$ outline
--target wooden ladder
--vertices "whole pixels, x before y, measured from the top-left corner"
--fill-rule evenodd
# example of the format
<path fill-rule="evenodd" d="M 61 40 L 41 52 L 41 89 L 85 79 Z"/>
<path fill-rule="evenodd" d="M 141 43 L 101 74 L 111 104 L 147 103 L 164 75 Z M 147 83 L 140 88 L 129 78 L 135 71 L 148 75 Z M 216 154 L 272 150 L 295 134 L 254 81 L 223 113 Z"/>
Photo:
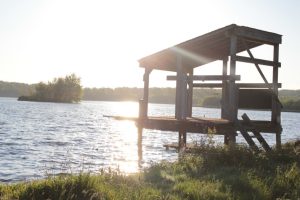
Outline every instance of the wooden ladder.
<path fill-rule="evenodd" d="M 265 151 L 267 152 L 271 151 L 271 149 L 270 147 L 259 131 L 256 130 L 254 125 L 251 121 L 249 117 L 248 117 L 246 113 L 245 112 L 242 116 L 242 118 L 245 124 L 249 127 L 250 127 L 250 132 L 252 132 L 257 140 L 259 141 Z M 240 122 L 238 122 L 238 127 L 242 135 L 250 146 L 254 151 L 258 151 L 259 149 L 246 129 L 242 126 Z"/>

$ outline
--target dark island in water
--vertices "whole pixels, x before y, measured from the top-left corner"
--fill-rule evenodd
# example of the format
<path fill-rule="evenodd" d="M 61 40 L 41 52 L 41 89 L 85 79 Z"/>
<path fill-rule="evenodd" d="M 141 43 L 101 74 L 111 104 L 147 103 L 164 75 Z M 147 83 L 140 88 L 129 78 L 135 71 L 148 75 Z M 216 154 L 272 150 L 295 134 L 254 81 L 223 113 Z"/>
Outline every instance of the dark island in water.
<path fill-rule="evenodd" d="M 42 82 L 38 83 L 35 87 L 35 91 L 36 92 L 31 95 L 27 96 L 21 96 L 17 99 L 20 101 L 28 101 L 49 102 L 71 103 L 75 103 L 80 101 L 82 96 L 82 87 L 80 82 L 81 82 L 80 78 L 75 75 L 74 73 L 63 78 L 56 78 L 52 81 L 48 82 L 47 84 Z"/>

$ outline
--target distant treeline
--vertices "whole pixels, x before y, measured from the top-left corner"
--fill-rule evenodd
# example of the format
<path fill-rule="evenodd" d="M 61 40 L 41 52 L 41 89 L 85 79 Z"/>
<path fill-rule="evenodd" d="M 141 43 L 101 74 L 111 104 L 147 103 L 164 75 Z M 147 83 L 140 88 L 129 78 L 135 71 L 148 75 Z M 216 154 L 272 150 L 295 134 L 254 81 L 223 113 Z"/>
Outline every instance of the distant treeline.
<path fill-rule="evenodd" d="M 83 93 L 82 100 L 104 101 L 137 101 L 142 98 L 143 92 L 143 88 L 131 88 L 124 87 L 115 89 L 109 88 L 84 88 Z M 215 89 L 194 89 L 193 101 L 195 106 L 216 107 L 220 107 L 221 90 Z M 13 83 L 0 81 L 0 97 L 18 97 L 24 95 L 31 95 L 35 93 L 35 85 L 31 85 L 20 83 Z M 150 88 L 149 93 L 149 102 L 154 103 L 160 103 L 173 104 L 175 101 L 175 88 Z M 300 111 L 300 90 L 279 90 L 279 96 L 281 101 L 283 105 L 285 110 L 296 110 Z"/>
<path fill-rule="evenodd" d="M 123 87 L 125 88 L 114 88 L 116 89 L 108 88 L 85 88 L 83 92 L 83 100 L 88 100 L 111 101 L 137 101 L 143 97 L 143 88 L 129 88 Z M 149 102 L 153 103 L 174 104 L 175 102 L 175 92 L 176 94 L 175 88 L 149 88 Z M 205 98 L 212 97 L 220 98 L 221 92 L 220 90 L 210 89 L 194 89 L 193 101 L 195 105 L 201 106 L 205 102 Z"/>

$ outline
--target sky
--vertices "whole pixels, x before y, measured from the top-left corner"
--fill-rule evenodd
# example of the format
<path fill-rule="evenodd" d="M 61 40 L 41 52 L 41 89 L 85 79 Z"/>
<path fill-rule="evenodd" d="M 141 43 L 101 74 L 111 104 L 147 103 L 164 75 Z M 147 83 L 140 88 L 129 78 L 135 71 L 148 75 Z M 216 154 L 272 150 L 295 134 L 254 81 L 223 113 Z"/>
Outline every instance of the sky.
<path fill-rule="evenodd" d="M 254 0 L 250 1 L 232 0 L 212 0 L 208 1 L 196 0 L 112 0 L 108 1 L 92 0 L 0 0 L 0 80 L 9 82 L 36 83 L 42 81 L 46 82 L 56 77 L 62 77 L 72 73 L 80 76 L 84 87 L 143 87 L 142 79 L 143 69 L 139 68 L 138 59 L 161 50 L 233 23 L 277 33 L 283 35 L 283 41 L 280 47 L 279 61 L 283 64 L 279 71 L 279 79 L 284 89 L 300 89 L 300 67 L 298 62 L 300 42 L 300 1 L 294 0 Z M 241 75 L 242 81 L 263 82 L 254 66 L 243 65 L 237 64 L 237 74 Z M 174 87 L 176 83 L 166 81 L 166 76 L 173 73 L 153 71 L 150 78 L 150 87 Z M 221 72 L 221 63 L 217 62 L 197 68 L 195 74 L 214 74 Z M 253 51 L 255 58 L 272 58 L 272 48 L 267 46 Z M 261 66 L 270 81 L 271 67 Z"/>

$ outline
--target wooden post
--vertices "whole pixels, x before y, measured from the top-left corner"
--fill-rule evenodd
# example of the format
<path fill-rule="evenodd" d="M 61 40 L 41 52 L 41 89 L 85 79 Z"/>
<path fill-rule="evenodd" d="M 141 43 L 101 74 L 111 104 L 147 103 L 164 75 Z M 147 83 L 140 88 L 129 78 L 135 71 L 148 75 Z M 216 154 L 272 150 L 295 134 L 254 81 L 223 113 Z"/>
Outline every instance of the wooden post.
<path fill-rule="evenodd" d="M 225 119 L 228 118 L 228 89 L 227 85 L 228 81 L 224 80 L 222 80 L 222 92 L 221 109 L 221 118 Z M 226 57 L 227 58 L 223 59 L 222 71 L 222 75 L 225 76 L 227 75 L 228 62 L 228 58 Z M 224 136 L 224 144 L 229 144 L 229 137 L 226 133 Z"/>
<path fill-rule="evenodd" d="M 237 119 L 237 90 L 234 79 L 230 79 L 229 82 L 229 88 L 228 107 L 229 112 L 228 119 L 233 122 L 235 122 Z M 237 41 L 237 36 L 235 35 L 231 35 L 230 42 L 230 76 L 232 76 L 236 75 L 236 61 Z M 234 133 L 230 133 L 229 138 L 230 142 L 235 143 L 236 139 L 236 137 Z"/>
<path fill-rule="evenodd" d="M 273 90 L 275 95 L 273 95 L 272 102 L 272 115 L 271 120 L 274 124 L 279 125 L 281 125 L 281 107 L 277 99 L 275 98 L 278 98 L 278 65 L 274 65 L 273 68 Z M 273 60 L 276 64 L 279 60 L 279 44 L 275 44 L 274 46 L 273 55 Z M 281 148 L 281 130 L 276 132 L 276 148 L 279 149 Z"/>
<path fill-rule="evenodd" d="M 193 75 L 193 69 L 191 69 L 189 73 L 188 88 L 188 101 L 187 99 L 188 103 L 187 101 L 188 105 L 187 112 L 187 117 L 192 117 L 192 113 L 193 99 L 193 77 L 192 79 Z"/>
<path fill-rule="evenodd" d="M 143 118 L 147 118 L 148 116 L 148 105 L 149 89 L 149 77 L 152 70 L 153 69 L 145 68 L 145 72 L 143 77 L 144 85 L 143 100 L 139 102 L 143 105 L 140 105 L 140 108 L 142 108 L 142 111 L 140 111 L 140 117 Z"/>
<path fill-rule="evenodd" d="M 148 105 L 149 87 L 149 77 L 152 70 L 153 69 L 145 68 L 145 72 L 143 78 L 144 83 L 144 87 L 143 100 L 142 98 L 139 102 L 139 113 L 138 132 L 138 160 L 141 161 L 142 159 L 142 140 L 143 126 L 144 120 L 146 120 L 148 116 Z"/>
<path fill-rule="evenodd" d="M 178 54 L 177 53 L 176 65 L 177 73 L 176 88 L 176 92 L 175 113 L 176 119 L 181 120 L 185 120 L 187 116 L 187 75 L 183 68 L 182 63 L 182 56 Z"/>
<path fill-rule="evenodd" d="M 138 163 L 140 164 L 142 160 L 143 156 L 142 149 L 142 137 L 143 129 L 142 124 L 139 124 L 138 129 Z"/>
<path fill-rule="evenodd" d="M 182 63 L 182 57 L 179 53 L 176 56 L 176 68 L 177 72 L 176 89 L 176 93 L 175 112 L 175 118 L 178 120 L 183 121 L 181 120 L 186 120 L 187 114 L 187 74 L 183 68 Z M 186 144 L 185 143 L 184 138 L 186 138 L 186 130 L 180 127 L 179 133 L 179 137 L 178 142 L 179 150 L 183 148 Z"/>

